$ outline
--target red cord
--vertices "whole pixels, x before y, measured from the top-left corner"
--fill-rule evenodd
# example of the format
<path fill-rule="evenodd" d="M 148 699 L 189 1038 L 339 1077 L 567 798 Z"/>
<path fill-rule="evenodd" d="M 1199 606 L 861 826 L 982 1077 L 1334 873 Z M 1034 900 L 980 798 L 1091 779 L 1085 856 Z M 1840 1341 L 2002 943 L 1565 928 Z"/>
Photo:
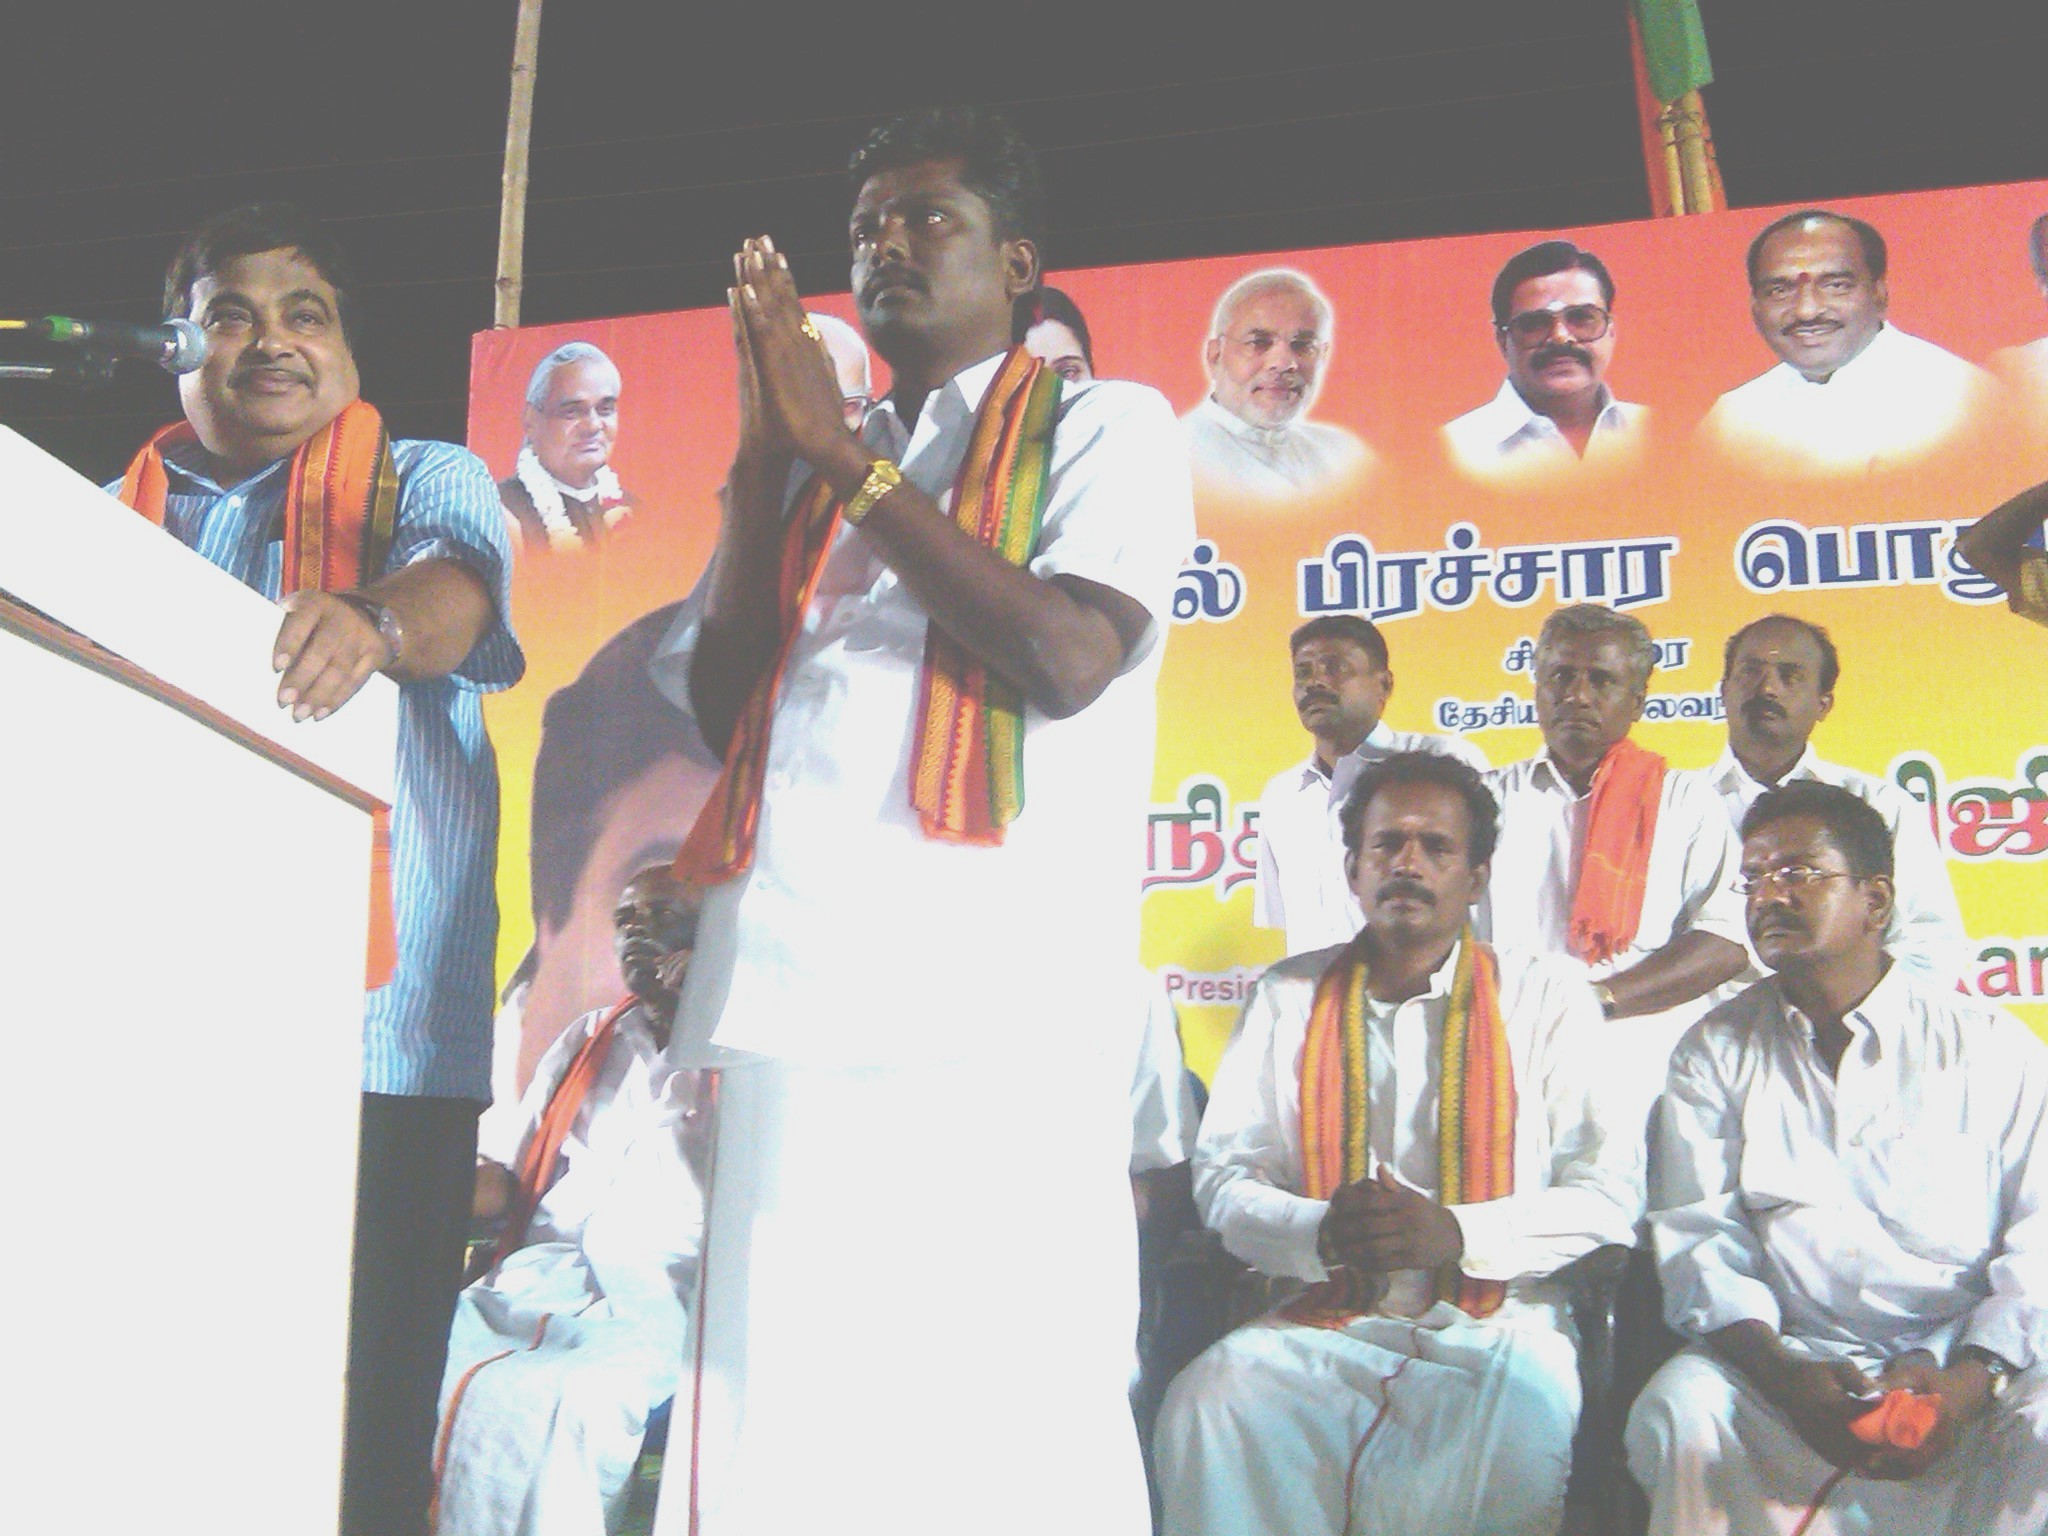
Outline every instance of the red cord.
<path fill-rule="evenodd" d="M 1804 1536 L 1818 1515 L 1824 1502 L 1848 1473 L 1849 1468 L 1837 1468 L 1821 1487 L 1790 1536 Z"/>
<path fill-rule="evenodd" d="M 1349 1516 L 1355 1497 L 1355 1478 L 1363 1454 L 1390 1411 L 1391 1405 L 1390 1387 L 1414 1361 L 1414 1356 L 1402 1360 L 1395 1370 L 1382 1379 L 1382 1404 L 1356 1446 L 1347 1475 L 1345 1508 L 1348 1528 Z"/>

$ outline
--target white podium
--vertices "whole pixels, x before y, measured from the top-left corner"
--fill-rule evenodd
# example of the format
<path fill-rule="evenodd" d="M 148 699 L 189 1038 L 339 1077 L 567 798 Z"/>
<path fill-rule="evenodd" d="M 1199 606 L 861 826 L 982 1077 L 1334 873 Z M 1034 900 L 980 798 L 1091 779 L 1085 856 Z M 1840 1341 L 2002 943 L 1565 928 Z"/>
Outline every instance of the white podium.
<path fill-rule="evenodd" d="M 0 1267 L 0 1302 L 15 1333 L 7 1373 L 13 1410 L 0 1454 L 0 1531 L 202 1529 L 214 1536 L 332 1533 L 337 1525 L 372 813 L 392 796 L 397 689 L 381 676 L 327 722 L 296 724 L 276 705 L 269 656 L 279 610 L 5 428 L 0 428 L 0 1015 L 7 1025 L 0 1154 L 13 1193 L 13 1254 Z"/>

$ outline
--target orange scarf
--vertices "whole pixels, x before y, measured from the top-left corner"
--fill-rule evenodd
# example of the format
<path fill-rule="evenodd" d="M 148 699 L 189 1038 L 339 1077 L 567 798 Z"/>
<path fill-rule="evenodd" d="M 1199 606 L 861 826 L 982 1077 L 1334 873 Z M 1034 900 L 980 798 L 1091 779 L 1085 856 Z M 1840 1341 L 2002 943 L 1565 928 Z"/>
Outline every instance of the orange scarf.
<path fill-rule="evenodd" d="M 928 838 L 985 845 L 1001 843 L 1006 826 L 1023 808 L 1021 692 L 934 625 L 927 630 L 909 793 Z M 757 835 L 772 720 L 781 682 L 844 509 L 823 478 L 814 476 L 800 494 L 784 537 L 776 589 L 781 639 L 773 664 L 753 688 L 737 721 L 721 774 L 674 864 L 678 876 L 704 886 L 723 883 L 750 869 Z M 1005 358 L 980 405 L 954 490 L 951 515 L 961 529 L 1017 567 L 1026 564 L 1034 551 L 1049 484 L 1051 449 L 1061 380 L 1020 347 Z"/>
<path fill-rule="evenodd" d="M 1631 944 L 1640 926 L 1649 862 L 1659 811 L 1666 759 L 1625 739 L 1610 749 L 1594 772 L 1586 838 L 1569 924 L 1568 947 L 1573 955 L 1590 964 L 1604 963 Z"/>
<path fill-rule="evenodd" d="M 1475 939 L 1468 924 L 1462 935 L 1441 1038 L 1438 1144 L 1438 1198 L 1446 1207 L 1512 1195 L 1516 1093 L 1499 993 L 1498 963 L 1493 951 Z M 1328 1201 L 1341 1186 L 1368 1178 L 1371 1161 L 1369 1050 L 1366 1022 L 1367 968 L 1363 943 L 1356 940 L 1335 959 L 1317 982 L 1301 1059 L 1300 1088 L 1305 1195 Z M 1380 1277 L 1339 1268 L 1288 1307 L 1295 1320 L 1336 1328 L 1373 1308 Z M 1479 1318 L 1490 1316 L 1505 1299 L 1505 1284 L 1471 1279 L 1453 1262 L 1435 1275 L 1435 1294 Z"/>
<path fill-rule="evenodd" d="M 381 573 L 393 539 L 399 481 L 387 433 L 376 409 L 358 399 L 298 447 L 286 470 L 281 596 L 308 589 L 330 592 L 358 588 Z M 373 819 L 371 917 L 365 986 L 375 989 L 389 981 L 396 964 L 396 935 L 391 886 L 389 812 L 381 809 Z M 190 423 L 179 421 L 155 433 L 130 462 L 118 498 L 159 527 L 164 526 L 169 479 L 164 450 L 199 441 Z"/>
<path fill-rule="evenodd" d="M 575 1053 L 550 1096 L 520 1160 L 516 1190 L 508 1218 L 493 1253 L 492 1267 L 523 1246 L 539 1203 L 557 1176 L 556 1167 L 562 1145 L 573 1126 L 605 1061 L 621 1018 L 639 1001 L 630 994 L 609 1009 Z"/>

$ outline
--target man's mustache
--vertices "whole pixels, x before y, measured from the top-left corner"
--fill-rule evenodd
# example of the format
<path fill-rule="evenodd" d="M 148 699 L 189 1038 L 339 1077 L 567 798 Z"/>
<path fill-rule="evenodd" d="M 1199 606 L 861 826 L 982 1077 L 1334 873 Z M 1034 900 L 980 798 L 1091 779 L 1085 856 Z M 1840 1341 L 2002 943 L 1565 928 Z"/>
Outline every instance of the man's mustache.
<path fill-rule="evenodd" d="M 1383 884 L 1377 893 L 1376 902 L 1381 903 L 1400 898 L 1409 898 L 1430 906 L 1438 904 L 1435 893 L 1419 881 L 1404 879 L 1393 879 Z"/>
<path fill-rule="evenodd" d="M 1570 359 L 1589 369 L 1593 366 L 1590 354 L 1580 347 L 1569 343 L 1552 343 L 1539 348 L 1532 358 L 1533 366 L 1540 369 L 1560 360 Z"/>
<path fill-rule="evenodd" d="M 231 372 L 228 382 L 229 387 L 236 387 L 259 375 L 266 374 L 283 376 L 300 383 L 311 384 L 311 378 L 303 371 L 267 361 L 239 366 Z"/>
<path fill-rule="evenodd" d="M 1813 319 L 1795 320 L 1781 328 L 1781 335 L 1789 337 L 1802 330 L 1825 331 L 1837 331 L 1843 328 L 1841 322 L 1829 319 Z"/>
<path fill-rule="evenodd" d="M 906 267 L 891 266 L 875 273 L 861 289 L 860 298 L 863 303 L 870 302 L 882 292 L 890 288 L 899 286 L 921 293 L 928 292 L 928 285 L 922 275 Z"/>
<path fill-rule="evenodd" d="M 1743 713 L 1746 717 L 1757 718 L 1785 718 L 1786 712 L 1782 706 L 1773 700 L 1762 698 L 1753 698 L 1743 705 Z"/>
<path fill-rule="evenodd" d="M 1301 695 L 1298 704 L 1298 708 L 1306 707 L 1311 704 L 1319 703 L 1332 704 L 1337 702 L 1334 694 L 1320 690 L 1310 690 Z"/>

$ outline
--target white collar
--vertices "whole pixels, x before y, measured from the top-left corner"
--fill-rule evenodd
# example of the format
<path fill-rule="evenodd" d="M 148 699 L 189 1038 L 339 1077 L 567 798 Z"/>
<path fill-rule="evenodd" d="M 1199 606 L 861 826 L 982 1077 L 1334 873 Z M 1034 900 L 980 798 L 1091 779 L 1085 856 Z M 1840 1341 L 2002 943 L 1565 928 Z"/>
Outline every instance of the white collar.
<path fill-rule="evenodd" d="M 1817 756 L 1809 739 L 1801 755 L 1775 785 L 1756 779 L 1741 762 L 1730 746 L 1726 746 L 1711 771 L 1716 786 L 1735 788 L 1750 784 L 1765 791 L 1785 784 L 1818 777 L 1816 769 Z"/>
<path fill-rule="evenodd" d="M 1295 437 L 1308 408 L 1306 401 L 1296 420 L 1278 427 L 1265 427 L 1248 422 L 1217 402 L 1213 394 L 1209 394 L 1195 407 L 1194 414 L 1219 427 L 1231 436 L 1245 442 L 1269 449 L 1283 447 Z"/>
<path fill-rule="evenodd" d="M 924 419 L 939 399 L 950 392 L 969 417 L 976 412 L 1010 351 L 1005 349 L 962 369 L 927 396 L 920 409 L 919 418 Z M 869 413 L 870 418 L 879 413 L 885 413 L 896 435 L 907 438 L 909 432 L 891 396 L 878 401 Z"/>
<path fill-rule="evenodd" d="M 1563 436 L 1553 418 L 1534 409 L 1520 393 L 1511 379 L 1504 379 L 1499 392 L 1475 413 L 1483 415 L 1488 439 L 1500 447 L 1523 436 Z M 1604 383 L 1600 385 L 1601 405 L 1595 416 L 1594 430 L 1615 429 L 1623 425 L 1624 409 Z"/>

